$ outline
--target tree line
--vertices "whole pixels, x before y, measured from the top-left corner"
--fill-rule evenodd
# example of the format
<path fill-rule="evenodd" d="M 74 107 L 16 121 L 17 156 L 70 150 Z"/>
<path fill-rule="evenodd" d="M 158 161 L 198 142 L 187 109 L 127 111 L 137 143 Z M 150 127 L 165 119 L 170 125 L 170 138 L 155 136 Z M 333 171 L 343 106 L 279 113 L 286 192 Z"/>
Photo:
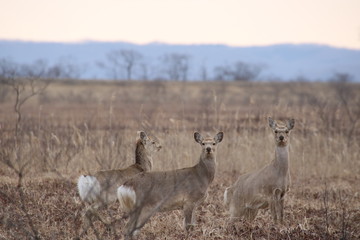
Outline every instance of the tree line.
<path fill-rule="evenodd" d="M 124 49 L 120 50 L 115 50 L 107 53 L 105 61 L 96 63 L 98 66 L 106 70 L 109 78 L 116 80 L 122 79 L 131 80 L 135 79 L 144 80 L 169 80 L 180 81 L 195 80 L 189 78 L 189 72 L 191 68 L 191 56 L 187 54 L 177 53 L 169 53 L 159 57 L 159 63 L 160 67 L 155 68 L 145 63 L 143 55 L 135 50 Z M 209 75 L 207 68 L 204 66 L 200 66 L 198 79 L 202 80 L 225 80 L 248 81 L 255 80 L 262 71 L 263 67 L 259 65 L 250 64 L 238 61 L 233 64 L 225 64 L 221 66 L 216 66 L 213 70 L 213 78 L 209 79 Z"/>
<path fill-rule="evenodd" d="M 198 70 L 193 68 L 191 55 L 180 53 L 168 53 L 161 56 L 154 62 L 146 61 L 146 56 L 135 50 L 129 49 L 121 49 L 111 51 L 105 54 L 104 60 L 94 63 L 96 67 L 102 70 L 107 79 L 116 80 L 170 80 L 177 81 L 200 80 L 220 80 L 249 81 L 256 80 L 264 66 L 237 61 L 231 64 L 227 63 L 219 66 L 216 66 L 211 70 L 204 66 L 200 66 Z M 57 63 L 51 64 L 44 60 L 38 60 L 28 64 L 21 64 L 5 58 L 0 60 L 0 73 L 2 77 L 9 77 L 9 75 L 20 77 L 36 75 L 46 78 L 75 79 L 79 79 L 86 69 L 86 67 L 79 65 L 71 59 L 63 59 Z M 190 72 L 191 70 L 198 73 L 196 78 Z"/>
<path fill-rule="evenodd" d="M 146 56 L 135 50 L 129 49 L 119 49 L 113 50 L 105 54 L 104 60 L 95 62 L 95 67 L 101 69 L 106 76 L 105 79 L 118 80 L 151 80 L 174 81 L 202 80 L 239 81 L 250 81 L 259 80 L 259 76 L 266 67 L 264 65 L 248 63 L 241 61 L 236 61 L 232 63 L 225 63 L 221 65 L 215 66 L 211 69 L 207 68 L 204 64 L 195 69 L 192 63 L 192 56 L 184 53 L 168 53 L 161 56 L 157 59 L 149 62 Z M 25 64 L 15 62 L 8 58 L 4 58 L 0 60 L 0 79 L 19 79 L 23 78 L 52 79 L 80 79 L 89 66 L 83 66 L 78 64 L 71 58 L 63 58 L 59 61 L 53 64 L 41 59 Z M 327 80 L 332 81 L 341 75 L 345 76 L 348 81 L 353 80 L 353 76 L 345 73 L 334 73 L 333 77 Z M 296 81 L 307 81 L 309 80 L 299 75 L 297 78 L 287 80 Z M 281 79 L 273 78 L 268 81 L 281 81 Z"/>

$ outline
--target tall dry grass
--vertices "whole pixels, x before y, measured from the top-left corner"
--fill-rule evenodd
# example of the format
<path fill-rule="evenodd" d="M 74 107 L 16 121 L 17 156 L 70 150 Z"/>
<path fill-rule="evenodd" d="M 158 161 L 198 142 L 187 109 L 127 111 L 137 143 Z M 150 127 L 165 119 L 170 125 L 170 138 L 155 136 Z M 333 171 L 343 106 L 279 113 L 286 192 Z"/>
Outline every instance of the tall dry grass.
<path fill-rule="evenodd" d="M 19 220 L 26 231 L 20 232 L 10 213 L 10 207 L 2 209 L 0 234 L 7 237 L 26 236 L 50 237 L 49 233 L 37 221 L 36 214 L 29 214 L 41 206 L 47 209 L 44 202 L 36 205 L 36 198 L 42 198 L 45 193 L 53 196 L 53 189 L 40 190 L 33 182 L 58 186 L 67 189 L 68 193 L 56 189 L 57 194 L 62 194 L 60 204 L 73 202 L 74 216 L 60 221 L 42 216 L 43 221 L 50 221 L 62 228 L 62 221 L 74 221 L 73 225 L 67 223 L 61 233 L 54 229 L 59 239 L 71 238 L 78 234 L 71 226 L 78 228 L 80 205 L 74 183 L 79 174 L 98 170 L 124 167 L 134 162 L 134 147 L 137 130 L 143 130 L 159 139 L 163 148 L 154 158 L 154 170 L 165 170 L 190 166 L 197 162 L 200 152 L 193 139 L 193 132 L 210 133 L 225 131 L 224 141 L 218 150 L 218 170 L 215 183 L 210 192 L 212 202 L 201 207 L 200 224 L 212 222 L 206 218 L 217 218 L 218 226 L 202 226 L 193 233 L 193 237 L 220 239 L 222 235 L 229 239 L 236 239 L 243 234 L 269 234 L 279 237 L 268 227 L 268 233 L 237 225 L 231 226 L 227 224 L 225 211 L 221 206 L 222 191 L 241 174 L 259 168 L 273 159 L 274 151 L 273 137 L 266 120 L 267 116 L 279 119 L 296 118 L 295 127 L 291 137 L 290 162 L 292 180 L 294 187 L 287 202 L 288 234 L 303 234 L 304 229 L 317 230 L 308 224 L 312 217 L 319 219 L 313 223 L 320 224 L 321 232 L 331 237 L 342 225 L 346 232 L 335 236 L 356 236 L 359 232 L 351 233 L 350 220 L 360 216 L 359 205 L 354 202 L 359 195 L 358 178 L 360 171 L 360 133 L 359 129 L 360 115 L 360 84 L 305 83 L 299 82 L 279 83 L 195 82 L 58 82 L 50 84 L 45 92 L 30 99 L 23 107 L 23 117 L 18 137 L 14 137 L 16 118 L 13 108 L 14 96 L 6 86 L 0 86 L 5 95 L 0 98 L 0 115 L 1 181 L 0 198 L 5 206 L 19 206 Z M 167 235 L 174 237 L 166 228 L 172 228 L 181 222 L 179 213 L 174 213 L 169 225 L 157 218 L 143 230 L 154 238 Z M 9 199 L 30 198 L 31 194 L 35 197 L 28 203 L 19 201 L 12 203 Z M 114 205 L 109 216 L 119 216 Z M 263 221 L 270 216 L 258 219 L 258 224 L 267 225 Z M 305 205 L 315 213 L 303 212 Z M 300 215 L 291 209 L 302 209 Z M 107 238 L 102 234 L 93 236 Z M 297 229 L 300 223 L 303 230 Z M 157 230 L 159 224 L 164 227 Z"/>

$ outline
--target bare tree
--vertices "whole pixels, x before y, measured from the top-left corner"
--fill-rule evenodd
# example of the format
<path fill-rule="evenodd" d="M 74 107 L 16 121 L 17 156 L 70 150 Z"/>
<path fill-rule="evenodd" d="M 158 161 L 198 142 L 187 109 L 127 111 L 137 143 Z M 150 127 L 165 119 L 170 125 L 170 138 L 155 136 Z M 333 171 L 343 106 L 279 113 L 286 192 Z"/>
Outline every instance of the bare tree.
<path fill-rule="evenodd" d="M 140 53 L 134 50 L 115 50 L 113 51 L 108 53 L 107 56 L 107 60 L 108 64 L 104 63 L 98 63 L 99 66 L 108 70 L 110 74 L 115 80 L 120 79 L 120 78 L 123 74 L 121 73 L 125 72 L 127 81 L 128 80 L 132 80 L 134 69 L 137 65 L 139 65 L 143 57 Z"/>
<path fill-rule="evenodd" d="M 179 80 L 186 81 L 188 77 L 189 66 L 189 62 L 190 56 L 185 54 L 171 53 L 173 54 L 165 54 L 162 58 L 162 62 L 164 66 L 164 71 L 167 76 L 168 76 L 169 80 L 173 80 L 177 81 Z"/>
<path fill-rule="evenodd" d="M 140 79 L 143 80 L 147 80 L 149 79 L 149 75 L 148 66 L 146 63 L 142 62 L 140 65 L 140 74 L 141 72 Z"/>
<path fill-rule="evenodd" d="M 214 68 L 215 79 L 218 80 L 222 81 L 225 80 L 233 80 L 229 78 L 231 75 L 231 67 L 227 65 L 223 65 L 225 66 L 218 66 Z"/>
<path fill-rule="evenodd" d="M 202 65 L 200 68 L 200 80 L 201 80 L 205 81 L 208 80 L 208 76 L 207 69 L 205 65 Z"/>
<path fill-rule="evenodd" d="M 54 77 L 54 78 L 69 79 L 77 79 L 79 78 L 84 67 L 82 67 L 76 64 L 74 60 L 70 57 L 64 57 L 66 58 L 61 58 L 58 62 L 58 63 L 48 69 L 48 75 Z"/>
<path fill-rule="evenodd" d="M 254 80 L 260 73 L 262 69 L 259 65 L 246 64 L 246 63 L 240 61 L 235 63 L 234 68 L 233 74 L 234 80 L 241 81 L 247 81 Z"/>
<path fill-rule="evenodd" d="M 215 73 L 215 78 L 218 80 L 226 80 L 245 81 L 250 81 L 256 79 L 257 76 L 261 73 L 262 69 L 261 65 L 250 64 L 239 61 L 235 63 L 233 64 L 235 65 L 229 65 L 219 66 L 214 69 Z"/>

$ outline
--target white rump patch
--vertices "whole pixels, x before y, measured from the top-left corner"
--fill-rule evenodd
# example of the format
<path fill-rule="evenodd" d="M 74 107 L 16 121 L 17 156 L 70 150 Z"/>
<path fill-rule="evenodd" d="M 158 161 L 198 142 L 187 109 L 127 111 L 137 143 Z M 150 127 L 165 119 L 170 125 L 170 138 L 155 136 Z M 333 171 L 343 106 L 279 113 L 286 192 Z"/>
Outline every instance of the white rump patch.
<path fill-rule="evenodd" d="M 117 196 L 120 203 L 121 208 L 127 212 L 130 212 L 134 206 L 136 201 L 136 194 L 133 188 L 127 186 L 121 185 L 117 190 Z"/>
<path fill-rule="evenodd" d="M 83 175 L 79 177 L 77 187 L 78 185 L 78 190 L 81 200 L 86 202 L 91 203 L 95 201 L 99 198 L 101 189 L 99 181 L 93 176 L 92 176 Z"/>

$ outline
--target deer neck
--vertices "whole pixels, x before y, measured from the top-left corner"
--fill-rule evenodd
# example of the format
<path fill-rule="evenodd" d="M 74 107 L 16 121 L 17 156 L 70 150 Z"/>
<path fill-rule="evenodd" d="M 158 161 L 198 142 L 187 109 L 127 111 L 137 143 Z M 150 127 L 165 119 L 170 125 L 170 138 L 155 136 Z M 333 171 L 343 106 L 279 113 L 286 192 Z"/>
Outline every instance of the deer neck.
<path fill-rule="evenodd" d="M 141 166 L 144 171 L 150 171 L 152 168 L 152 159 L 151 157 L 147 152 L 143 143 L 139 140 L 137 143 L 135 153 L 135 163 Z"/>
<path fill-rule="evenodd" d="M 289 165 L 289 157 L 288 146 L 276 146 L 275 151 L 275 157 L 274 164 L 275 168 L 279 171 L 279 174 L 284 175 L 285 175 L 288 173 Z"/>
<path fill-rule="evenodd" d="M 214 154 L 210 154 L 202 153 L 200 157 L 200 161 L 199 162 L 195 167 L 196 170 L 199 175 L 204 183 L 209 184 L 213 181 L 215 174 L 216 167 L 216 163 L 215 162 L 216 158 Z"/>

